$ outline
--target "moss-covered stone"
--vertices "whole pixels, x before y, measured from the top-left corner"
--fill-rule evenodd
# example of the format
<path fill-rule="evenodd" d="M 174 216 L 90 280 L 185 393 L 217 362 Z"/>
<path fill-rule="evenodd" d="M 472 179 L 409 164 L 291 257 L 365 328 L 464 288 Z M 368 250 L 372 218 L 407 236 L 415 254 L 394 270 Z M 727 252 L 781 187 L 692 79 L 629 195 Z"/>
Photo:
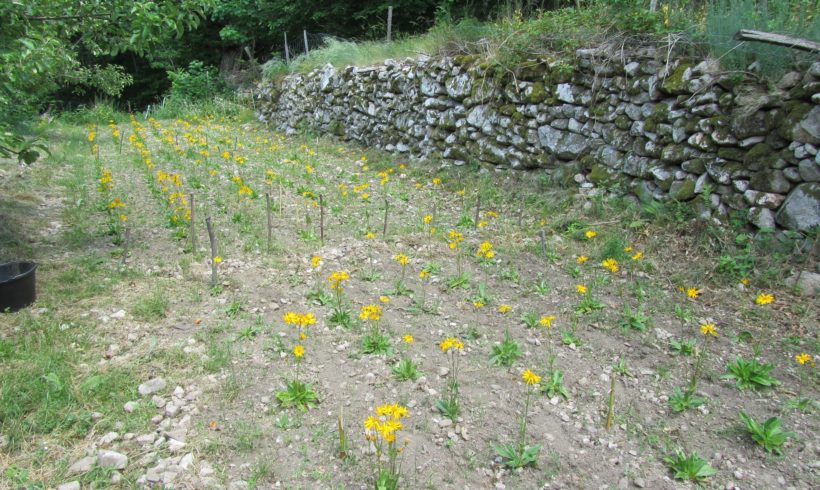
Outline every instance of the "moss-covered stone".
<path fill-rule="evenodd" d="M 620 114 L 622 115 L 617 116 L 614 122 L 617 128 L 623 130 L 627 130 L 631 128 L 632 122 L 630 118 L 624 114 Z"/>
<path fill-rule="evenodd" d="M 742 150 L 738 148 L 734 147 L 722 147 L 718 149 L 717 154 L 720 157 L 728 160 L 739 161 L 743 161 L 746 153 Z"/>
<path fill-rule="evenodd" d="M 773 158 L 773 150 L 767 143 L 760 143 L 755 145 L 745 153 L 742 160 L 748 165 L 762 164 L 763 166 Z"/>
<path fill-rule="evenodd" d="M 681 181 L 672 182 L 669 193 L 670 198 L 680 202 L 691 200 L 695 195 L 695 190 L 696 182 L 693 180 L 688 178 Z"/>
<path fill-rule="evenodd" d="M 534 81 L 543 80 L 549 72 L 549 67 L 545 60 L 527 60 L 520 66 L 516 68 L 515 73 L 517 79 L 528 81 Z"/>
<path fill-rule="evenodd" d="M 471 65 L 476 62 L 480 58 L 476 55 L 472 55 L 466 54 L 464 55 L 458 55 L 453 58 L 453 64 L 460 66 L 467 67 Z"/>
<path fill-rule="evenodd" d="M 687 83 L 683 79 L 685 73 L 692 65 L 686 62 L 682 62 L 665 78 L 660 87 L 660 90 L 668 94 L 677 95 L 687 93 Z"/>
<path fill-rule="evenodd" d="M 614 181 L 616 177 L 616 174 L 606 167 L 599 164 L 594 164 L 590 172 L 587 176 L 587 179 L 597 185 L 605 184 Z"/>
<path fill-rule="evenodd" d="M 525 100 L 529 103 L 533 104 L 537 104 L 544 101 L 547 97 L 549 95 L 546 90 L 544 85 L 542 81 L 537 81 L 533 83 L 531 91 Z"/>
<path fill-rule="evenodd" d="M 343 122 L 338 120 L 333 120 L 335 121 L 331 121 L 328 127 L 329 132 L 334 135 L 340 137 L 346 137 L 346 130 L 345 126 Z"/>

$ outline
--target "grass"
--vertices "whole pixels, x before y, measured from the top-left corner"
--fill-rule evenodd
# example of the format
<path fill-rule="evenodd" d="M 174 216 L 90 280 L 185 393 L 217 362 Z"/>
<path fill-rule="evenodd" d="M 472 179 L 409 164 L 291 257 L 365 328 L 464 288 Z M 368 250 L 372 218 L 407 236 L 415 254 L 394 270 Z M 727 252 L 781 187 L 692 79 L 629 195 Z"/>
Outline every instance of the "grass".
<path fill-rule="evenodd" d="M 137 320 L 146 321 L 154 321 L 159 320 L 165 317 L 169 308 L 169 302 L 163 291 L 157 291 L 137 300 L 131 309 L 131 313 Z"/>

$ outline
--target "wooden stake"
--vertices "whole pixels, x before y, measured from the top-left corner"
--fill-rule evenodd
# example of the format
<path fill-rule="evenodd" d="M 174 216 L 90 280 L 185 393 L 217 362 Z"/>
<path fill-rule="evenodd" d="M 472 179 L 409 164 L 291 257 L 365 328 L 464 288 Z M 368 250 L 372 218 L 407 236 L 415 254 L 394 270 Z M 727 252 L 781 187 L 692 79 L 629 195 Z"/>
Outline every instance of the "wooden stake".
<path fill-rule="evenodd" d="M 195 201 L 194 195 L 192 192 L 190 195 L 190 230 L 189 232 L 191 236 L 191 250 L 194 255 L 197 251 L 197 242 L 195 226 Z"/>
<path fill-rule="evenodd" d="M 266 207 L 267 229 L 267 251 L 270 252 L 272 245 L 272 227 L 271 210 L 270 193 L 265 193 L 266 201 Z"/>
<path fill-rule="evenodd" d="M 611 383 L 609 396 L 608 407 L 608 411 L 606 423 L 606 429 L 610 430 L 612 426 L 614 418 L 614 403 L 616 384 L 616 373 L 613 368 L 611 375 Z"/>
<path fill-rule="evenodd" d="M 389 5 L 388 9 L 387 26 L 387 40 L 388 44 L 391 40 L 392 28 L 392 21 L 393 7 Z"/>
<path fill-rule="evenodd" d="M 126 266 L 127 257 L 128 255 L 130 236 L 130 229 L 127 225 L 124 230 L 124 236 L 122 256 L 122 266 Z"/>
<path fill-rule="evenodd" d="M 211 282 L 214 287 L 217 285 L 217 265 L 214 259 L 217 257 L 217 242 L 214 230 L 213 230 L 211 217 L 210 216 L 206 218 L 206 224 L 210 242 L 211 252 L 211 267 L 212 271 L 211 278 Z"/>
<path fill-rule="evenodd" d="M 389 204 L 387 198 L 385 198 L 384 223 L 383 221 L 383 239 L 387 240 L 386 239 L 386 235 L 388 222 L 388 212 Z"/>
<path fill-rule="evenodd" d="M 306 30 L 303 30 L 303 37 L 304 41 L 305 53 L 307 56 L 309 53 L 309 48 L 307 34 Z"/>
<path fill-rule="evenodd" d="M 479 220 L 480 212 L 481 201 L 481 197 L 480 193 L 478 193 L 476 203 L 475 213 L 474 220 L 474 229 L 477 229 Z"/>
<path fill-rule="evenodd" d="M 320 218 L 320 241 L 322 246 L 324 246 L 324 209 L 323 196 L 321 193 L 319 196 Z"/>
<path fill-rule="evenodd" d="M 283 211 L 283 190 L 281 182 L 279 182 L 279 188 L 278 209 L 278 213 L 281 218 Z"/>
<path fill-rule="evenodd" d="M 518 211 L 518 227 L 521 228 L 522 226 L 524 212 L 525 204 L 525 198 L 526 197 L 522 196 L 520 201 L 520 205 Z"/>
<path fill-rule="evenodd" d="M 288 43 L 287 38 L 287 34 L 285 31 L 284 36 L 284 43 L 285 53 L 286 63 L 288 64 L 290 63 L 290 59 Z"/>

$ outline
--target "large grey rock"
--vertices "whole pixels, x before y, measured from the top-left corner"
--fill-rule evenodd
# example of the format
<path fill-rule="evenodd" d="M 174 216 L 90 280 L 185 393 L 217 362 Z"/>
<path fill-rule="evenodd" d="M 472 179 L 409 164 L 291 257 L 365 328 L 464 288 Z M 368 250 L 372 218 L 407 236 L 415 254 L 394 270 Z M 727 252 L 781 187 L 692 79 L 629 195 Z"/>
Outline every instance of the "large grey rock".
<path fill-rule="evenodd" d="M 805 183 L 799 185 L 792 190 L 781 207 L 776 216 L 776 222 L 783 227 L 791 230 L 804 231 L 808 231 L 815 227 L 820 226 L 820 183 Z"/>
<path fill-rule="evenodd" d="M 756 227 L 760 229 L 775 229 L 775 214 L 769 209 L 761 207 L 750 207 L 748 214 L 748 221 Z"/>
<path fill-rule="evenodd" d="M 786 279 L 785 283 L 790 287 L 797 289 L 800 295 L 806 297 L 814 297 L 820 293 L 820 274 L 808 271 L 801 271 Z"/>
<path fill-rule="evenodd" d="M 556 86 L 556 98 L 561 101 L 571 104 L 575 102 L 575 100 L 572 91 L 572 85 L 568 83 L 561 83 Z"/>
<path fill-rule="evenodd" d="M 469 73 L 464 73 L 446 80 L 445 85 L 447 95 L 457 100 L 462 100 L 468 96 L 472 89 L 472 80 Z"/>
<path fill-rule="evenodd" d="M 81 490 L 80 482 L 76 481 L 72 481 L 72 482 L 65 483 L 58 486 L 57 485 L 57 490 Z"/>
<path fill-rule="evenodd" d="M 145 396 L 153 394 L 164 389 L 167 385 L 166 381 L 162 378 L 154 378 L 139 385 L 138 389 L 139 395 Z"/>
<path fill-rule="evenodd" d="M 429 76 L 424 76 L 421 80 L 420 90 L 423 95 L 430 96 L 442 95 L 446 93 L 444 89 L 440 83 L 435 79 Z"/>
<path fill-rule="evenodd" d="M 538 130 L 539 139 L 541 146 L 549 150 L 550 153 L 562 159 L 568 160 L 575 159 L 582 155 L 589 147 L 589 139 L 579 134 L 559 130 L 550 126 L 541 126 Z"/>
<path fill-rule="evenodd" d="M 68 469 L 68 475 L 83 474 L 89 472 L 93 467 L 97 459 L 92 456 L 87 456 L 77 461 L 71 465 Z"/>
<path fill-rule="evenodd" d="M 820 105 L 814 105 L 813 107 L 795 126 L 792 133 L 795 140 L 807 143 L 816 144 L 820 143 Z"/>
<path fill-rule="evenodd" d="M 319 83 L 319 87 L 320 91 L 325 92 L 330 92 L 332 89 L 332 80 L 336 73 L 336 71 L 332 64 L 326 64 L 321 73 L 321 77 Z"/>
<path fill-rule="evenodd" d="M 97 461 L 98 465 L 103 468 L 109 468 L 121 470 L 126 468 L 128 464 L 128 457 L 121 453 L 114 451 L 104 451 L 106 450 L 98 452 Z"/>

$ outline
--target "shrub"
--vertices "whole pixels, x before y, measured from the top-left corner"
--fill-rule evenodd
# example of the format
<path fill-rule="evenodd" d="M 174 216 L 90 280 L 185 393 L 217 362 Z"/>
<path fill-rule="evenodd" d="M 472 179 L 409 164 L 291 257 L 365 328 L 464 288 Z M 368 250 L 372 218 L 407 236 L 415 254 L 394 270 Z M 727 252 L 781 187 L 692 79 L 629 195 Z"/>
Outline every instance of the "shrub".
<path fill-rule="evenodd" d="M 192 61 L 186 69 L 173 70 L 166 73 L 171 82 L 170 96 L 186 99 L 199 100 L 212 98 L 224 90 L 224 84 L 218 76 L 216 68 L 210 66 L 206 66 L 200 61 Z"/>

